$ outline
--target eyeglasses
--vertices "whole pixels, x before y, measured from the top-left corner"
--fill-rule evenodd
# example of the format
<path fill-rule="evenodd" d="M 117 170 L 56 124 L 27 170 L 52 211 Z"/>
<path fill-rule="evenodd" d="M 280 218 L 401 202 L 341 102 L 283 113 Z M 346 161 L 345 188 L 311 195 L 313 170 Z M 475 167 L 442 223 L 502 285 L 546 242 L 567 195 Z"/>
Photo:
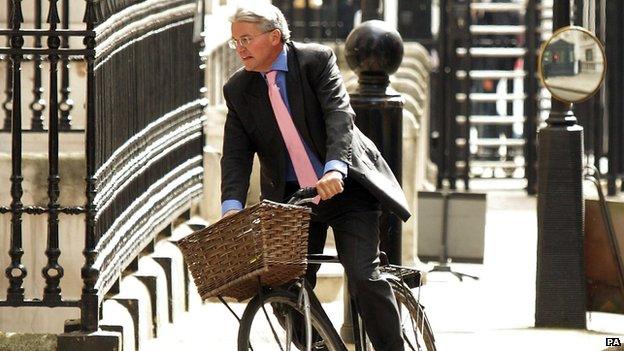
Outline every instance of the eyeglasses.
<path fill-rule="evenodd" d="M 227 42 L 229 47 L 230 48 L 235 50 L 238 47 L 242 47 L 244 48 L 248 46 L 251 42 L 255 38 L 272 31 L 276 29 L 272 29 L 267 31 L 266 31 L 256 35 L 252 36 L 249 35 L 243 36 L 237 40 L 237 39 L 232 38 Z"/>

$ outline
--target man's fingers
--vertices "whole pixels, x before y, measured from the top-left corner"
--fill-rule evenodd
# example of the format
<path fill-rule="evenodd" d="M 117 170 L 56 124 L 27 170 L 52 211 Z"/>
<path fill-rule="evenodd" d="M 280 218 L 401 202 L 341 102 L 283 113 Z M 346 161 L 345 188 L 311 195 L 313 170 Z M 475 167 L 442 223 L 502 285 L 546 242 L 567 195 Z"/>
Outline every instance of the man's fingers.
<path fill-rule="evenodd" d="M 317 190 L 318 194 L 322 200 L 326 200 L 329 192 L 329 188 L 328 190 L 326 184 L 319 182 L 317 185 Z"/>
<path fill-rule="evenodd" d="M 326 200 L 327 198 L 326 191 L 319 186 L 317 186 L 317 192 L 318 194 L 322 200 Z"/>
<path fill-rule="evenodd" d="M 336 181 L 338 182 L 332 182 L 327 186 L 331 189 L 330 191 L 332 194 L 332 196 L 337 194 L 343 191 L 343 186 L 341 181 Z"/>
<path fill-rule="evenodd" d="M 343 192 L 344 188 L 342 180 L 337 178 L 332 178 L 326 179 L 324 176 L 317 184 L 317 189 L 318 193 L 322 200 L 327 200 L 331 198 L 337 194 Z"/>

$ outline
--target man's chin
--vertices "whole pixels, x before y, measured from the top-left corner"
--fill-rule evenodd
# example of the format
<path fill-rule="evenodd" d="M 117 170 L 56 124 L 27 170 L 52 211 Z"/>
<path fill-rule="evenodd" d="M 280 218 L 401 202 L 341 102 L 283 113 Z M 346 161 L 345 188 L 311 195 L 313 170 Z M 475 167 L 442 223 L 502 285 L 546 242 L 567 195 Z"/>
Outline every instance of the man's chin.
<path fill-rule="evenodd" d="M 243 68 L 247 71 L 253 72 L 257 71 L 257 65 L 256 65 L 251 62 L 243 62 Z"/>

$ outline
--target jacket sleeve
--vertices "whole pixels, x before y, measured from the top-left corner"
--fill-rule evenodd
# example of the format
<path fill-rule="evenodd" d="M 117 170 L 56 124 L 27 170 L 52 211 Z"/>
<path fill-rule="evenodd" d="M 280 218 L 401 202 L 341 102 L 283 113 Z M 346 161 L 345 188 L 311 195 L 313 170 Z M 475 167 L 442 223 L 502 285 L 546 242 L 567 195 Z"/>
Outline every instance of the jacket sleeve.
<path fill-rule="evenodd" d="M 246 201 L 255 150 L 252 141 L 246 132 L 241 122 L 233 105 L 226 85 L 224 88 L 224 95 L 228 111 L 225 124 L 221 162 L 221 202 L 228 200 L 237 200 L 244 205 Z"/>
<path fill-rule="evenodd" d="M 352 133 L 355 114 L 350 105 L 350 100 L 343 83 L 342 77 L 336 62 L 336 57 L 332 50 L 327 47 L 317 52 L 318 58 L 317 63 L 310 76 L 312 85 L 316 91 L 317 98 L 320 104 L 325 122 L 327 138 L 326 143 L 326 148 L 327 152 L 325 161 L 334 160 L 339 160 L 351 166 L 351 153 Z"/>

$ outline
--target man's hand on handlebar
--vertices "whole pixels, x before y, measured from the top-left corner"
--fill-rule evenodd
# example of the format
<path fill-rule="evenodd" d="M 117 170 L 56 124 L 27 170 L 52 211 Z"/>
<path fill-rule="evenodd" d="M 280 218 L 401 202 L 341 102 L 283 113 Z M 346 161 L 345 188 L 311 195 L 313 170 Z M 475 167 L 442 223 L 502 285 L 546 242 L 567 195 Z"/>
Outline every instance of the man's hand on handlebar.
<path fill-rule="evenodd" d="M 303 203 L 309 202 L 318 195 L 323 200 L 329 200 L 337 194 L 342 193 L 344 190 L 343 174 L 338 171 L 328 171 L 316 184 L 316 186 L 303 188 L 294 193 L 287 203 L 290 204 L 295 204 L 299 205 Z M 231 209 L 223 214 L 222 218 L 230 216 L 240 211 L 239 209 Z"/>
<path fill-rule="evenodd" d="M 335 171 L 329 171 L 317 182 L 316 187 L 318 194 L 322 200 L 326 200 L 330 199 L 337 194 L 343 192 L 344 188 L 343 177 L 342 173 Z"/>

